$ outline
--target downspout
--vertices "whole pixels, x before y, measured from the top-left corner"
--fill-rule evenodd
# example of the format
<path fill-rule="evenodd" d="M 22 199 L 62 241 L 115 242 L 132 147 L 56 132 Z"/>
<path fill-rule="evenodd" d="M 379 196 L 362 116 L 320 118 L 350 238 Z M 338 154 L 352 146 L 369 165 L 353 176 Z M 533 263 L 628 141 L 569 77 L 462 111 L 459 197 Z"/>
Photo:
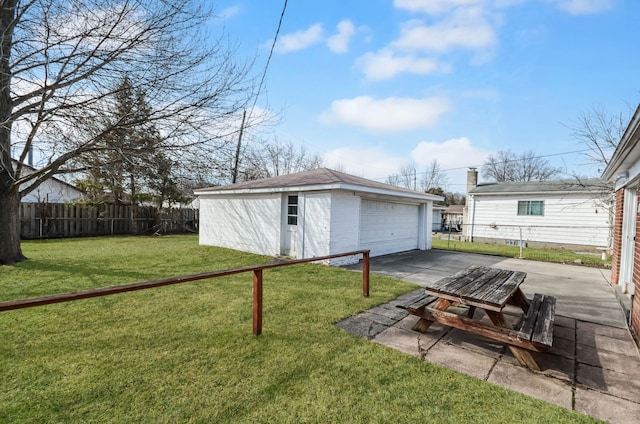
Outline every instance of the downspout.
<path fill-rule="evenodd" d="M 302 200 L 302 222 L 301 253 L 301 257 L 302 259 L 306 258 L 305 253 L 306 237 L 306 233 L 305 229 L 306 225 L 306 197 L 305 195 L 301 196 L 299 194 L 299 208 L 300 206 L 300 200 Z"/>
<path fill-rule="evenodd" d="M 634 294 L 630 294 L 630 304 L 628 322 L 628 327 L 631 328 L 632 328 L 633 321 L 632 323 L 633 316 L 633 308 L 634 298 Z"/>

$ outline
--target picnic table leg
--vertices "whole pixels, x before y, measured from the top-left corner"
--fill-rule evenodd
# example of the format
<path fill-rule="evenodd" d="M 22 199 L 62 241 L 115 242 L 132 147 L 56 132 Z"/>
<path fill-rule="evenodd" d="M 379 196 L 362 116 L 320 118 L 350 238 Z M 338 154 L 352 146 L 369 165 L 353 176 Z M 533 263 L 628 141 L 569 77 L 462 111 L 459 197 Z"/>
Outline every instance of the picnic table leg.
<path fill-rule="evenodd" d="M 472 305 L 468 307 L 470 308 L 469 309 L 467 313 L 467 317 L 470 319 L 472 319 L 474 315 L 476 308 L 476 307 Z"/>
<path fill-rule="evenodd" d="M 527 314 L 530 306 L 530 302 L 526 296 L 519 287 L 510 299 L 508 303 L 519 307 L 522 309 L 525 315 Z"/>
<path fill-rule="evenodd" d="M 428 319 L 424 318 L 420 318 L 414 325 L 411 330 L 422 332 L 426 332 L 427 330 L 435 321 Z M 432 308 L 437 310 L 441 310 L 443 311 L 447 309 L 453 302 L 446 299 L 440 298 L 433 304 Z"/>
<path fill-rule="evenodd" d="M 509 344 L 508 346 L 510 350 L 514 356 L 520 364 L 529 368 L 533 370 L 540 371 L 540 368 L 529 351 L 525 349 L 515 346 Z M 511 329 L 504 316 L 501 312 L 486 310 L 487 314 L 495 326 Z"/>

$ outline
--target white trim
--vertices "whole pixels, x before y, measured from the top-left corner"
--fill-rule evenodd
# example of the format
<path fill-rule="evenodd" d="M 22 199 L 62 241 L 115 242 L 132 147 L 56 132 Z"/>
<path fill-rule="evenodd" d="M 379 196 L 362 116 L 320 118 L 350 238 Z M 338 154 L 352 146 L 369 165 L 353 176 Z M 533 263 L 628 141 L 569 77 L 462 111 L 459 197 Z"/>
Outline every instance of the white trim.
<path fill-rule="evenodd" d="M 330 184 L 323 184 L 283 187 L 258 188 L 246 189 L 231 189 L 217 190 L 214 188 L 206 188 L 194 190 L 194 193 L 199 196 L 214 195 L 212 196 L 231 194 L 229 195 L 246 194 L 274 193 L 291 192 L 321 191 L 330 190 L 343 190 L 364 193 L 390 196 L 399 198 L 412 199 L 427 201 L 439 201 L 444 200 L 442 196 L 428 194 L 424 194 L 417 192 L 398 191 L 390 189 L 385 189 L 342 183 L 332 183 Z"/>

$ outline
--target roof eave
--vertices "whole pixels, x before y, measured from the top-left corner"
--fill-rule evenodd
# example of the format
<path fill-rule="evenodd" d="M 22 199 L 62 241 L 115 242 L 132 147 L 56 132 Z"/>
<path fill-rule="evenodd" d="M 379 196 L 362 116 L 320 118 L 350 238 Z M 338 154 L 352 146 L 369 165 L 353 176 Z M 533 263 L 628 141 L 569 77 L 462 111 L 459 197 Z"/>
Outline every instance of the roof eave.
<path fill-rule="evenodd" d="M 602 178 L 609 181 L 614 179 L 614 175 L 619 171 L 621 167 L 633 151 L 637 144 L 638 135 L 637 134 L 640 129 L 640 105 L 639 105 L 629 123 L 619 143 L 602 175 Z M 638 153 L 637 148 L 635 153 Z"/>
<path fill-rule="evenodd" d="M 214 190 L 205 188 L 194 190 L 194 193 L 199 196 L 212 195 L 258 194 L 284 192 L 318 191 L 329 190 L 342 190 L 401 198 L 425 201 L 441 201 L 445 199 L 441 196 L 416 192 L 412 192 L 363 186 L 351 184 L 339 183 L 331 183 L 329 184 L 322 184 L 298 186 L 239 189 Z"/>

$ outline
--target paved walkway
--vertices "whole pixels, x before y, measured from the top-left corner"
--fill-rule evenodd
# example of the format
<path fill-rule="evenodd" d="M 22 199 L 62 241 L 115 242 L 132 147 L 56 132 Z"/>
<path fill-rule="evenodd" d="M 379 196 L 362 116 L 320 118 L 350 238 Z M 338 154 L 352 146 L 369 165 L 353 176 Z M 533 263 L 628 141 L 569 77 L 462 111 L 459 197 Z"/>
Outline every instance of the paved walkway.
<path fill-rule="evenodd" d="M 532 353 L 543 371 L 535 372 L 519 365 L 505 344 L 434 323 L 425 334 L 410 330 L 417 318 L 394 306 L 423 292 L 418 289 L 399 298 L 353 316 L 336 324 L 341 328 L 384 345 L 492 383 L 613 423 L 637 423 L 640 416 L 640 358 L 637 347 L 626 326 L 621 308 L 609 283 L 610 271 L 600 269 L 444 251 L 433 250 L 412 252 L 373 258 L 371 264 L 371 272 L 407 280 L 422 286 L 463 269 L 472 263 L 528 272 L 522 289 L 530 297 L 537 292 L 554 295 L 557 299 L 553 347 L 548 353 Z M 504 309 L 508 319 L 517 320 L 517 310 Z"/>

